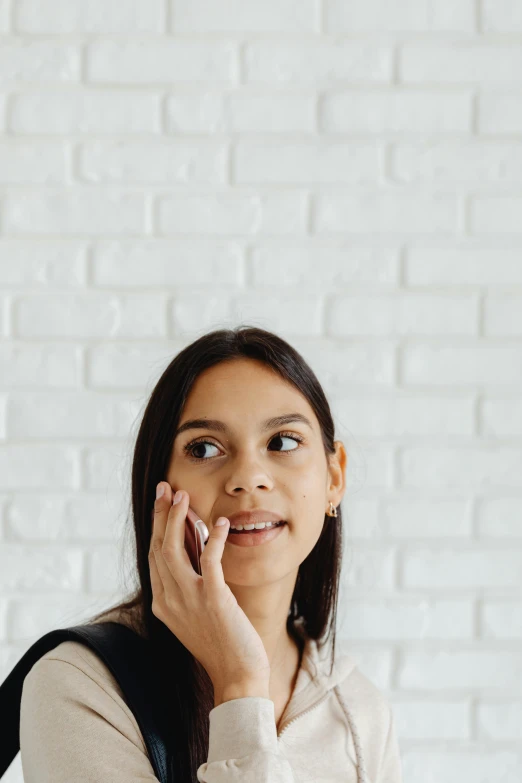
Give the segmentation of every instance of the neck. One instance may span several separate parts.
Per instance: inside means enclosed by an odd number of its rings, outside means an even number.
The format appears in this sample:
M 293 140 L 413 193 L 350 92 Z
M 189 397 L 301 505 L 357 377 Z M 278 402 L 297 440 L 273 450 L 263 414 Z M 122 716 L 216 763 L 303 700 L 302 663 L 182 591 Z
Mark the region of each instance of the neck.
M 300 644 L 287 628 L 288 614 L 297 576 L 297 569 L 278 582 L 262 585 L 250 585 L 246 586 L 228 583 L 239 605 L 247 616 L 262 640 L 270 663 L 271 673 L 271 682 L 280 682 L 287 679 L 289 668 L 300 657 Z

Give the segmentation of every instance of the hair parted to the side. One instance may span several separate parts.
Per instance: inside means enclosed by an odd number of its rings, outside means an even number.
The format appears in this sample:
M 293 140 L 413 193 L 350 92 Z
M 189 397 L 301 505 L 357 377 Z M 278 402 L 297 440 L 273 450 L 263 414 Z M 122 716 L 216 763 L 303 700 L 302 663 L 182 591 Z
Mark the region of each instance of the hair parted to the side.
M 148 557 L 152 529 L 151 510 L 154 505 L 156 484 L 166 476 L 171 456 L 173 434 L 179 422 L 191 388 L 201 372 L 223 361 L 245 358 L 261 361 L 294 386 L 307 399 L 319 422 L 326 456 L 334 453 L 334 423 L 326 396 L 316 376 L 304 358 L 286 341 L 274 333 L 254 326 L 241 325 L 233 329 L 219 329 L 203 335 L 181 350 L 165 369 L 150 396 L 139 429 L 133 454 L 131 499 L 135 541 L 136 587 L 130 600 L 113 606 L 91 618 L 88 622 L 95 622 L 114 610 L 131 611 L 138 620 L 137 630 L 148 639 L 164 686 L 165 707 L 176 739 L 174 768 L 180 780 L 197 780 L 197 770 L 208 758 L 209 712 L 214 706 L 213 685 L 205 670 L 181 642 L 152 612 L 152 593 Z M 305 633 L 322 645 L 330 637 L 332 641 L 331 667 L 335 659 L 335 641 L 339 584 L 342 561 L 342 513 L 339 505 L 337 518 L 327 516 L 318 542 L 299 568 L 287 622 L 288 631 L 293 635 L 293 622 L 302 617 Z

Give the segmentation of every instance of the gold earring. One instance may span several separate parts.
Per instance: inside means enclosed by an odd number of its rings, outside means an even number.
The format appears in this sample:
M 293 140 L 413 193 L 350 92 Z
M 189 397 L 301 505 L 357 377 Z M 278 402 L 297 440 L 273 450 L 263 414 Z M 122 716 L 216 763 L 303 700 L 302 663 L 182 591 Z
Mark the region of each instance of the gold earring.
M 327 514 L 327 515 L 331 517 L 337 517 L 338 515 L 337 510 L 331 501 L 329 501 L 330 509 L 330 511 L 325 513 Z

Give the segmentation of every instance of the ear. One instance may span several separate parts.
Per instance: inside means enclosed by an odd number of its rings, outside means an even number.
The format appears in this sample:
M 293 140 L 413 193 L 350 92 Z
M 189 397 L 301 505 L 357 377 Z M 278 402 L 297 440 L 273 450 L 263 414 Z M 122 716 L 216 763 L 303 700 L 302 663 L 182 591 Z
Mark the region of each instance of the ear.
M 348 460 L 346 451 L 342 441 L 334 441 L 335 454 L 328 454 L 327 489 L 328 500 L 331 500 L 335 507 L 339 505 L 345 493 L 346 483 L 345 477 L 347 461 Z

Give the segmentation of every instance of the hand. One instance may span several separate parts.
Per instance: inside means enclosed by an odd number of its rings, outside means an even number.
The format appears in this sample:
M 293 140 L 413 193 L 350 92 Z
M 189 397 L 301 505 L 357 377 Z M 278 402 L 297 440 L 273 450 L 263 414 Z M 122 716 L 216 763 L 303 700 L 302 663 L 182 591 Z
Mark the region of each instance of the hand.
M 149 562 L 153 595 L 152 614 L 162 621 L 203 666 L 213 683 L 215 693 L 232 692 L 254 684 L 267 691 L 270 678 L 270 664 L 262 640 L 225 582 L 221 561 L 230 524 L 228 520 L 224 526 L 213 526 L 200 559 L 202 575 L 196 574 L 185 548 L 185 520 L 189 503 L 189 494 L 184 490 L 182 500 L 176 505 L 172 505 L 172 489 L 166 481 L 161 483 L 166 487 L 163 496 L 155 500 L 153 530 L 149 555 Z

